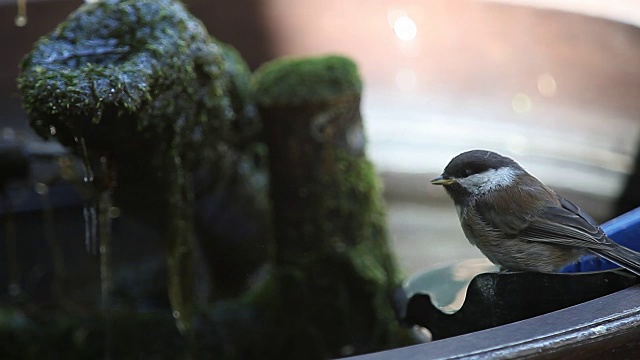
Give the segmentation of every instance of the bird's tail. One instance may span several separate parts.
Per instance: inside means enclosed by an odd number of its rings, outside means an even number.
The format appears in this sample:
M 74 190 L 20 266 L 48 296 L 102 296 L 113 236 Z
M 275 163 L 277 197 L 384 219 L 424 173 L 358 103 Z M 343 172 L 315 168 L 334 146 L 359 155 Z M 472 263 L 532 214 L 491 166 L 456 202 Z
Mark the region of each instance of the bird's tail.
M 604 250 L 600 250 L 594 251 L 599 255 L 608 260 L 640 276 L 640 253 L 620 245 L 613 243 L 616 245 L 609 249 Z

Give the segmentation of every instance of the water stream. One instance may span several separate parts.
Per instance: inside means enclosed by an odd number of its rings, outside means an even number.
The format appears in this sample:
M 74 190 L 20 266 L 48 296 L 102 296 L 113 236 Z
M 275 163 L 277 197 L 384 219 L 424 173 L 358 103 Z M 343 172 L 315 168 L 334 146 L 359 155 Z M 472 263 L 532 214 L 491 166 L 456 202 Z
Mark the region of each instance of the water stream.
M 15 25 L 19 27 L 22 27 L 27 25 L 28 18 L 27 17 L 27 0 L 17 0 L 17 10 L 18 8 L 17 14 L 14 20 Z
M 99 200 L 95 193 L 94 182 L 94 175 L 84 139 L 83 137 L 74 137 L 75 142 L 77 147 L 77 151 L 82 160 L 83 176 L 83 181 L 86 189 L 90 194 L 89 199 L 85 204 L 83 210 L 85 233 L 85 246 L 88 253 L 93 255 L 97 254 L 98 246 L 98 218 L 97 209 Z
M 111 287 L 110 263 L 112 218 L 110 212 L 112 205 L 112 194 L 116 183 L 112 165 L 106 156 L 100 157 L 99 163 L 98 176 L 94 176 L 92 165 L 86 146 L 85 139 L 81 137 L 74 137 L 79 155 L 82 161 L 83 175 L 82 179 L 89 197 L 83 209 L 85 233 L 85 244 L 88 254 L 95 255 L 99 253 L 100 259 L 101 303 L 104 321 L 104 359 L 110 359 L 112 344 Z
M 102 309 L 103 310 L 105 334 L 105 348 L 104 359 L 110 359 L 110 352 L 112 340 L 111 300 L 110 295 L 111 282 L 110 267 L 111 238 L 112 220 L 110 214 L 110 210 L 112 206 L 112 192 L 115 183 L 111 177 L 111 171 L 107 157 L 100 157 L 101 175 L 105 179 L 104 184 L 107 186 L 99 189 L 99 194 L 97 202 L 100 246 L 99 248 L 100 258 L 101 289 Z

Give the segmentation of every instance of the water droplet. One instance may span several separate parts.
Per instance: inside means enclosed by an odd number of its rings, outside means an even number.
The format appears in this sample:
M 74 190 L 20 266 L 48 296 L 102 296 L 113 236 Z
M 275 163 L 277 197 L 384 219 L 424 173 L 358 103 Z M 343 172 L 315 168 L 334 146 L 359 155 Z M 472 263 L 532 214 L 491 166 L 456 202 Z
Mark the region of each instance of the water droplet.
M 26 15 L 20 14 L 15 17 L 14 22 L 17 27 L 23 27 L 27 25 L 28 19 Z
M 35 192 L 39 194 L 40 195 L 44 195 L 48 193 L 49 189 L 47 185 L 43 183 L 39 182 L 37 182 L 36 184 L 35 182 L 34 188 Z
M 113 219 L 116 218 L 118 218 L 121 214 L 121 212 L 119 208 L 117 207 L 110 207 L 108 214 L 109 217 Z
M 27 17 L 27 0 L 17 0 L 17 15 L 14 20 L 15 25 L 19 27 L 22 27 L 26 25 L 28 20 Z
M 180 317 L 181 315 L 179 311 L 173 311 L 173 313 L 172 314 L 175 319 L 181 318 Z
M 56 130 L 55 126 L 51 125 L 49 127 L 49 131 L 52 136 L 55 136 L 57 133 L 57 128 Z
M 84 174 L 83 180 L 86 184 L 92 182 L 94 178 L 89 157 L 84 138 L 83 137 L 79 138 L 74 136 L 74 139 L 78 148 L 78 152 L 82 160 L 83 164 L 83 168 Z
M 100 123 L 102 116 L 102 109 L 97 109 L 92 119 L 92 121 L 95 125 L 96 124 Z

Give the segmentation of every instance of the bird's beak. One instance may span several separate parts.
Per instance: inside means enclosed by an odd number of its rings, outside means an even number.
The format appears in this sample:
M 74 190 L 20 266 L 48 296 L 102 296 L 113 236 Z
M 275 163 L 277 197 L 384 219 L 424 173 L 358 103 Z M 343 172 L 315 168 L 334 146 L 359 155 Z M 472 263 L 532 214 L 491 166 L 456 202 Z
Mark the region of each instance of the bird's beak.
M 446 177 L 442 175 L 438 177 L 432 180 L 431 179 L 431 184 L 436 185 L 450 185 L 456 182 L 457 181 L 453 178 Z

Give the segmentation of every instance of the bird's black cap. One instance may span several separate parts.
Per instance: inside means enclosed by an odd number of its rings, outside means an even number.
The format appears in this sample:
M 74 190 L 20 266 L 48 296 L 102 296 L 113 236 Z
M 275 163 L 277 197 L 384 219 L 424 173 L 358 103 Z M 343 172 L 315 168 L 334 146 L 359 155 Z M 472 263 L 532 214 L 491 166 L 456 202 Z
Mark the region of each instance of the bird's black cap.
M 493 169 L 497 169 L 505 167 L 513 167 L 521 170 L 521 168 L 518 163 L 511 159 L 494 152 L 486 150 L 472 150 L 462 153 L 453 158 L 445 168 L 443 173 L 443 177 L 448 178 L 463 178 L 489 170 Z

